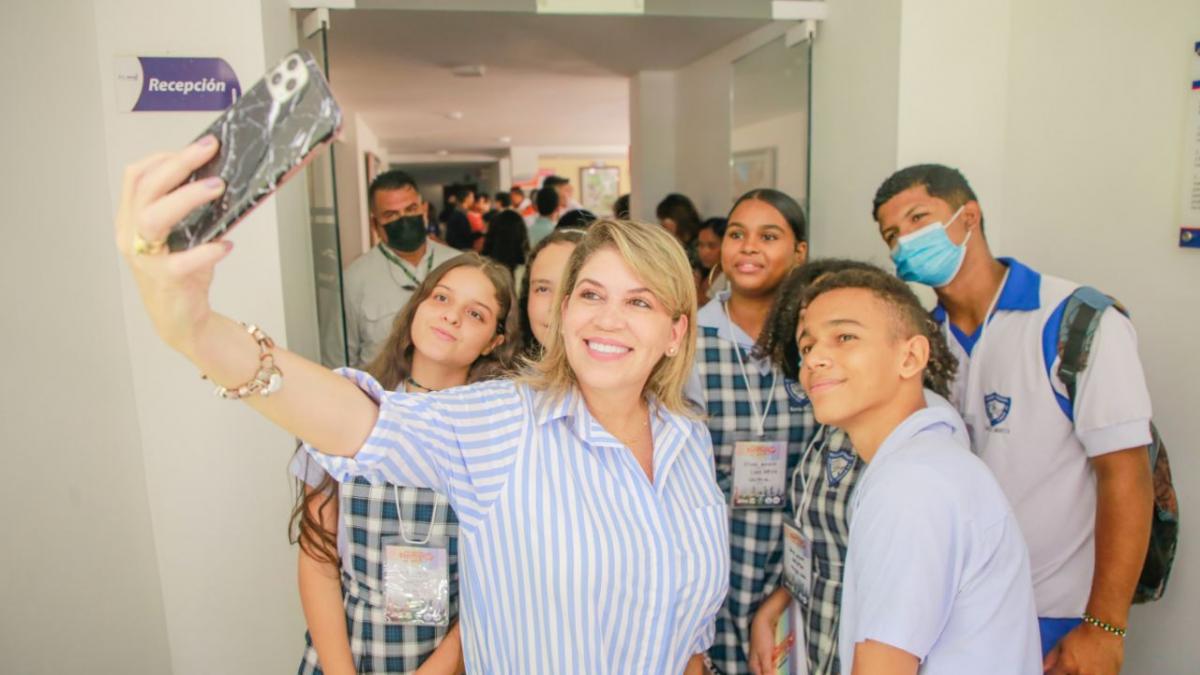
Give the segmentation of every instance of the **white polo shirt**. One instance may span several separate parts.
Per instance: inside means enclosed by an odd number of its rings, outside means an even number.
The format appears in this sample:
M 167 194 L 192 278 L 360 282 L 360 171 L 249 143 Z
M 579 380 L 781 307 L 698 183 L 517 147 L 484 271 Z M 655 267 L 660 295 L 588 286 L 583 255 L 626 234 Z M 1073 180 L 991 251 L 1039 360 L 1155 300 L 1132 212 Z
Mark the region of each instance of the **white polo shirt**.
M 1000 259 L 1010 270 L 987 326 L 968 337 L 950 323 L 942 306 L 932 314 L 943 326 L 951 350 L 960 362 L 950 398 L 968 425 L 973 449 L 993 472 L 1012 505 L 1029 549 L 1039 616 L 1054 618 L 1077 617 L 1084 611 L 1090 591 L 1094 566 L 1095 476 L 1088 460 L 1106 453 L 1149 444 L 1151 408 L 1132 323 L 1118 311 L 1105 311 L 1091 347 L 1088 366 L 1078 379 L 1076 401 L 1073 411 L 1058 375 L 1057 345 L 1064 305 L 1078 284 L 1038 273 L 1012 259 Z
M 859 479 L 851 499 L 850 531 L 840 619 L 839 652 L 843 673 L 852 672 L 855 644 L 870 639 L 918 656 L 921 675 L 979 674 L 1014 675 L 1041 674 L 1041 649 L 1027 553 L 1017 522 L 999 485 L 983 463 L 955 438 L 963 423 L 951 408 L 927 407 L 911 415 L 888 436 Z

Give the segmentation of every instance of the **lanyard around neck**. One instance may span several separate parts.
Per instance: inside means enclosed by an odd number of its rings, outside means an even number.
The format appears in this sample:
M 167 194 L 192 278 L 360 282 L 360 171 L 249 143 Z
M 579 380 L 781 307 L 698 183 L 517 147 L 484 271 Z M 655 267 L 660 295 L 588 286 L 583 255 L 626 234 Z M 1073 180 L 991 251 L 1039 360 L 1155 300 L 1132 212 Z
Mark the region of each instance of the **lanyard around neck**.
M 730 333 L 730 340 L 733 344 L 735 354 L 747 391 L 747 398 L 751 409 L 752 419 L 755 425 L 755 434 L 760 437 L 765 436 L 765 422 L 774 401 L 774 394 L 778 380 L 777 374 L 772 368 L 772 382 L 760 416 L 756 390 L 751 384 L 741 352 L 741 347 L 735 339 L 734 326 L 725 301 L 722 306 Z
M 401 259 L 387 249 L 386 244 L 381 243 L 379 246 L 381 252 L 388 261 L 399 267 L 404 274 L 416 285 L 420 285 L 420 280 L 412 273 Z M 431 270 L 434 256 L 432 250 L 427 253 L 427 263 L 425 273 L 426 277 Z
M 435 493 L 435 498 L 429 526 L 423 539 L 416 540 L 416 527 L 415 522 L 412 528 L 412 539 L 405 532 L 405 525 L 402 513 L 398 487 L 393 484 L 394 496 L 394 501 L 397 512 L 398 532 L 401 538 L 406 544 L 414 546 L 423 546 L 428 544 L 431 538 L 434 527 L 438 520 L 439 509 L 442 505 L 443 499 L 441 495 Z

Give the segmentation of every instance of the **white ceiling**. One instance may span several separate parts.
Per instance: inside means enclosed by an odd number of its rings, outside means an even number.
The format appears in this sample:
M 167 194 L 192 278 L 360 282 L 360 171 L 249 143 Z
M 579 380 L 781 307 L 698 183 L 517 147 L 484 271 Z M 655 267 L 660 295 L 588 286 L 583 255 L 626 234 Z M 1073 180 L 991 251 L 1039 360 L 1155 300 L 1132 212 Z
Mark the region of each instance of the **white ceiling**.
M 332 12 L 329 46 L 332 85 L 339 99 L 363 118 L 390 154 L 438 152 L 502 154 L 507 146 L 628 146 L 628 77 L 640 70 L 668 70 L 680 67 L 768 23 L 760 20 L 659 17 L 553 16 L 513 13 L 476 13 L 387 10 L 348 10 Z M 453 65 L 484 64 L 487 74 L 481 78 L 458 78 L 449 73 Z M 463 113 L 461 121 L 447 118 L 451 110 Z

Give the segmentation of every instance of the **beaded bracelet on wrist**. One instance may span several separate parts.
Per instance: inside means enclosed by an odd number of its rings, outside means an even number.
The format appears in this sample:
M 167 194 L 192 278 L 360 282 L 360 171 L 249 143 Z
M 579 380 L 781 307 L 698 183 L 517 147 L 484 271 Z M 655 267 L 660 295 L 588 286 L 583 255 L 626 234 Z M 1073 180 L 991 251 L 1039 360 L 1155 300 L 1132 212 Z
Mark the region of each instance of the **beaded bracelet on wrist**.
M 1127 632 L 1126 628 L 1119 627 L 1100 620 L 1085 612 L 1082 616 L 1082 620 L 1086 623 L 1119 637 L 1124 638 Z
M 266 397 L 281 390 L 283 374 L 275 364 L 272 350 L 276 344 L 258 326 L 242 324 L 259 346 L 259 369 L 249 381 L 237 387 L 229 388 L 217 385 L 214 390 L 214 395 L 220 398 L 228 400 L 236 400 L 255 394 Z

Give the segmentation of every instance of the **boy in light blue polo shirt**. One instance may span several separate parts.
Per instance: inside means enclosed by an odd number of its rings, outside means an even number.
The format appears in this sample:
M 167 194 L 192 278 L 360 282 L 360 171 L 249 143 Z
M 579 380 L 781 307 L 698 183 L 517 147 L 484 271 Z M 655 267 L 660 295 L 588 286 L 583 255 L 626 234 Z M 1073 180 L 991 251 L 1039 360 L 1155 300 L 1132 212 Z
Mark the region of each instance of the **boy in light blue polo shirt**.
M 849 541 L 840 618 L 839 653 L 844 673 L 1003 674 L 1041 674 L 1040 642 L 1027 549 L 1007 500 L 988 468 L 955 437 L 964 424 L 953 410 L 925 407 L 923 378 L 952 378 L 955 367 L 943 337 L 904 282 L 880 270 L 850 270 L 829 275 L 808 289 L 799 343 L 802 359 L 801 378 L 819 422 L 844 429 L 867 466 L 852 497 Z

